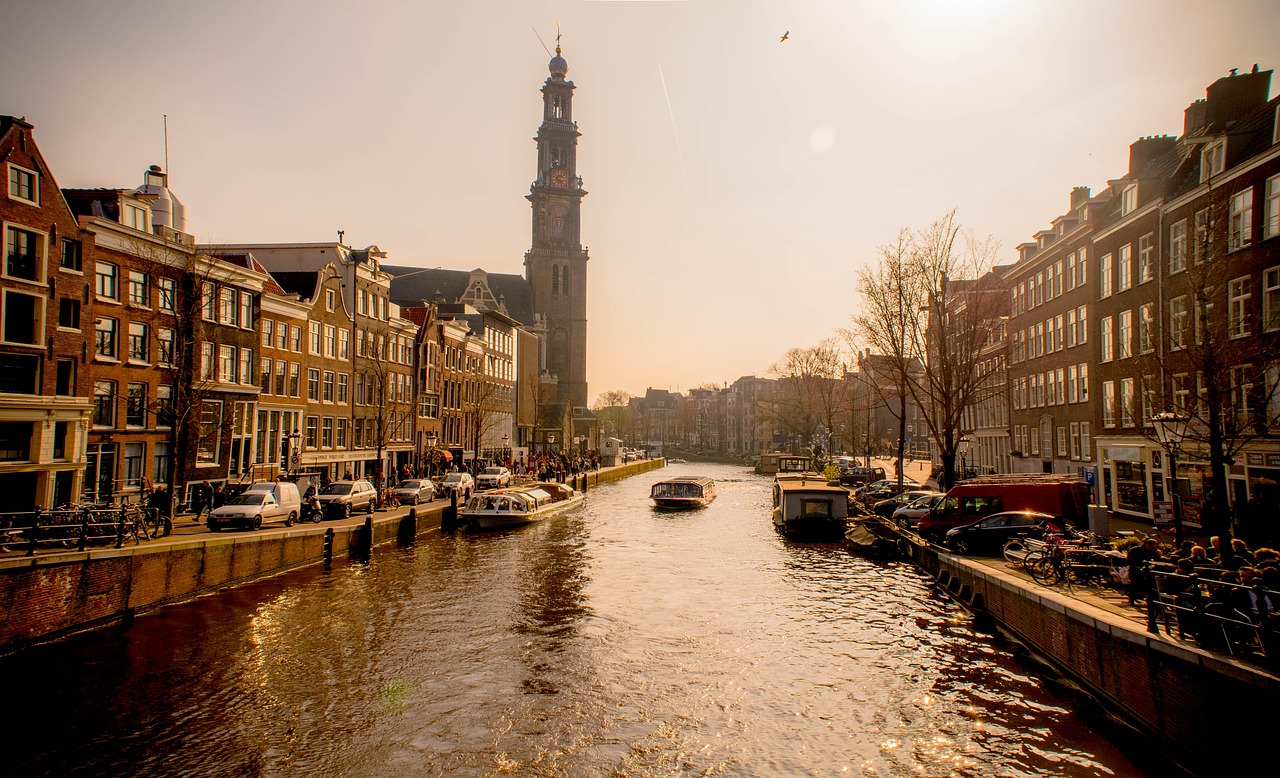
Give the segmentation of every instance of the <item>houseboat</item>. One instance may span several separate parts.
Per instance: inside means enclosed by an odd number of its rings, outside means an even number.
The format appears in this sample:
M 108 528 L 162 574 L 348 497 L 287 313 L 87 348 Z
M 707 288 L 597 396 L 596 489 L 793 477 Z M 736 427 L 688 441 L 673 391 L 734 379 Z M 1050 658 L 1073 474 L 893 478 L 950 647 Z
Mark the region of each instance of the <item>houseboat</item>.
M 476 494 L 459 511 L 459 522 L 472 531 L 499 529 L 537 522 L 580 504 L 584 499 L 584 495 L 566 484 L 554 483 L 536 483 L 529 486 Z
M 775 481 L 773 491 L 773 522 L 776 530 L 788 536 L 814 539 L 839 540 L 844 536 L 849 515 L 848 491 L 841 487 L 829 485 L 824 479 L 813 474 L 780 474 Z
M 754 471 L 758 474 L 771 475 L 788 472 L 810 472 L 812 467 L 810 457 L 803 455 L 798 455 L 780 452 L 763 452 Z
M 684 476 L 667 479 L 654 484 L 651 489 L 651 498 L 657 507 L 672 509 L 698 508 L 708 506 L 715 498 L 717 494 L 715 482 L 710 478 L 699 476 Z

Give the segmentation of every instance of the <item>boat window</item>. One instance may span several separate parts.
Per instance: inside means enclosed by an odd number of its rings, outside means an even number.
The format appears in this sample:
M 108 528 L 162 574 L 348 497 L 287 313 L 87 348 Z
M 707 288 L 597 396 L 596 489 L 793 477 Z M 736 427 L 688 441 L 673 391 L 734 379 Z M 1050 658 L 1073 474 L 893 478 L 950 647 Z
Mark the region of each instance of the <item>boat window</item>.
M 829 517 L 832 515 L 831 510 L 831 503 L 829 499 L 821 498 L 810 498 L 808 499 L 801 499 L 801 513 L 805 516 L 822 516 Z

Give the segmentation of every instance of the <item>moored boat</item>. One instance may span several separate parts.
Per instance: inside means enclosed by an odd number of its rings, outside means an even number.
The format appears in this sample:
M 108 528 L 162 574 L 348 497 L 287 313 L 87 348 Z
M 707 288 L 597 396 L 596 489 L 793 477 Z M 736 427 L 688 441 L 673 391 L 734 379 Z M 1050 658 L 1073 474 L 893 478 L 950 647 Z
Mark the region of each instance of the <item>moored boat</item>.
M 811 461 L 808 456 L 779 452 L 763 452 L 755 468 L 755 473 L 769 475 L 791 472 L 809 472 L 811 468 Z
M 780 475 L 775 481 L 773 492 L 773 521 L 775 529 L 788 536 L 835 540 L 841 538 L 846 530 L 848 515 L 848 491 L 838 486 L 832 486 L 820 477 L 812 474 L 804 475 Z
M 476 494 L 459 511 L 459 520 L 471 530 L 490 530 L 522 525 L 542 520 L 581 503 L 585 496 L 566 484 L 552 483 L 536 483 L 528 486 L 499 491 Z
M 864 555 L 879 559 L 895 559 L 900 557 L 898 544 L 886 530 L 884 526 L 872 519 L 851 522 L 844 536 L 845 543 L 848 548 Z
M 651 487 L 651 498 L 657 507 L 675 509 L 704 507 L 712 502 L 717 494 L 716 484 L 711 478 L 700 476 L 682 476 L 664 480 L 656 483 Z

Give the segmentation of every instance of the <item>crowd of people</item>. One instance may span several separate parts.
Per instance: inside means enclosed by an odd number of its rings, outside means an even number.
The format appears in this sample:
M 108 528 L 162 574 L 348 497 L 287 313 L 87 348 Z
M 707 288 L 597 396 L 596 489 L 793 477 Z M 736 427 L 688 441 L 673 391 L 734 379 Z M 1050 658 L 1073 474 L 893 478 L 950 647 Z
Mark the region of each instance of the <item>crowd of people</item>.
M 1224 551 L 1220 537 L 1210 537 L 1208 548 L 1186 540 L 1170 555 L 1166 556 L 1153 538 L 1130 550 L 1131 602 L 1136 594 L 1147 592 L 1176 617 L 1180 633 L 1209 648 L 1230 650 L 1235 654 L 1238 649 L 1260 651 L 1273 661 L 1280 659 L 1280 551 L 1270 548 L 1251 549 L 1242 539 L 1233 539 Z

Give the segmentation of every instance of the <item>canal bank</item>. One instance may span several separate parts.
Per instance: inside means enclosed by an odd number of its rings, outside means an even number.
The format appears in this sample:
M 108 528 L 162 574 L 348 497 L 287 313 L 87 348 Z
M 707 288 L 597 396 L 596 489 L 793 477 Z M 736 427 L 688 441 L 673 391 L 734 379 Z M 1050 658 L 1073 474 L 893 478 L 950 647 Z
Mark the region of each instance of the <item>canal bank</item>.
M 171 537 L 133 546 L 0 559 L 0 655 L 13 653 L 29 645 L 79 631 L 115 624 L 165 605 L 331 559 L 358 558 L 376 546 L 439 530 L 447 506 L 436 504 L 417 510 L 375 515 L 364 520 L 269 529 L 253 533 L 224 533 Z M 587 495 L 593 487 L 663 467 L 665 459 L 638 461 L 585 474 Z
M 1199 775 L 1243 774 L 1264 762 L 1275 716 L 1267 714 L 1280 694 L 1280 678 L 1261 669 L 1148 631 L 1142 623 L 1058 591 L 1043 587 L 990 565 L 947 553 L 907 535 L 905 546 L 914 564 L 934 578 L 937 585 L 1006 632 L 1131 725 L 1157 739 L 1170 760 Z

